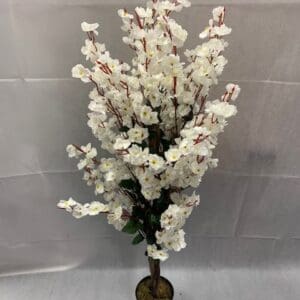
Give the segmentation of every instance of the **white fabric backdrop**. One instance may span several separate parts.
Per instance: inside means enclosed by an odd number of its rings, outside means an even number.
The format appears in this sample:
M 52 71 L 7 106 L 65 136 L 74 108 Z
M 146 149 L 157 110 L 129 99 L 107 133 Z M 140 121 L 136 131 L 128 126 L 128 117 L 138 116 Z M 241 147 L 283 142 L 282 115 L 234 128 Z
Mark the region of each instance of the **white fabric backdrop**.
M 79 52 L 85 37 L 80 30 L 81 20 L 100 23 L 100 40 L 105 41 L 113 56 L 129 61 L 130 50 L 121 43 L 122 32 L 119 28 L 121 23 L 116 13 L 117 8 L 126 6 L 130 9 L 145 1 L 63 0 L 0 0 L 0 39 L 1 43 L 0 70 L 0 152 L 0 275 L 70 268 L 96 257 L 100 266 L 126 266 L 135 267 L 144 264 L 142 246 L 136 248 L 130 247 L 130 240 L 107 225 L 105 220 L 97 217 L 77 221 L 56 208 L 56 203 L 59 199 L 72 196 L 79 201 L 94 199 L 93 192 L 86 187 L 75 167 L 75 162 L 68 159 L 64 149 L 67 144 L 73 142 L 81 144 L 93 139 L 86 123 L 88 88 L 78 81 L 71 79 L 70 71 L 72 66 L 85 60 Z M 300 158 L 300 140 L 299 136 L 300 120 L 300 42 L 299 27 L 300 1 L 250 0 L 194 0 L 192 8 L 187 9 L 177 18 L 190 33 L 187 48 L 198 43 L 198 33 L 206 25 L 210 11 L 215 4 L 226 4 L 228 10 L 227 23 L 234 28 L 226 55 L 229 61 L 220 85 L 212 94 L 219 95 L 227 81 L 237 82 L 243 88 L 238 103 L 239 114 L 231 120 L 222 137 L 216 154 L 221 159 L 219 168 L 207 174 L 200 188 L 202 202 L 198 210 L 194 212 L 186 228 L 188 235 L 188 248 L 170 258 L 169 265 L 174 266 L 249 268 L 274 267 L 299 268 L 300 248 Z

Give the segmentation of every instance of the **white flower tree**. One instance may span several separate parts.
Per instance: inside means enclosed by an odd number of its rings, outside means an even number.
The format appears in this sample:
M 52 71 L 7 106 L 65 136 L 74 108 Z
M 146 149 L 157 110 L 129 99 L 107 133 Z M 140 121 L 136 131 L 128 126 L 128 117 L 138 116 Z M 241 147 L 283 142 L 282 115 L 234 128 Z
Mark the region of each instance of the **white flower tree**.
M 208 99 L 210 88 L 218 83 L 218 79 L 227 63 L 223 53 L 228 44 L 222 37 L 231 33 L 231 29 L 224 24 L 225 7 L 214 8 L 212 18 L 199 38 L 207 40 L 193 49 L 185 51 L 185 62 L 181 61 L 177 51 L 183 46 L 188 34 L 171 16 L 173 12 L 178 12 L 191 5 L 188 0 L 158 1 L 153 0 L 148 2 L 146 8 L 137 7 L 132 14 L 124 9 L 117 11 L 123 22 L 122 30 L 126 33 L 122 41 L 134 51 L 134 57 L 130 65 L 111 57 L 104 44 L 96 42 L 98 23 L 90 24 L 83 22 L 81 27 L 88 37 L 81 51 L 92 66 L 87 68 L 79 64 L 72 69 L 72 75 L 85 83 L 90 83 L 94 86 L 88 97 L 92 100 L 89 104 L 88 125 L 96 137 L 100 140 L 102 149 L 110 153 L 112 158 L 97 158 L 97 150 L 89 144 L 85 146 L 69 145 L 67 149 L 68 155 L 79 159 L 78 168 L 84 171 L 83 179 L 95 189 L 95 195 L 101 195 L 104 202 L 94 201 L 89 203 L 81 204 L 72 199 L 59 201 L 58 206 L 71 213 L 76 218 L 105 214 L 109 223 L 119 230 L 134 235 L 133 245 L 146 240 L 154 295 L 160 273 L 159 262 L 167 259 L 170 250 L 179 251 L 186 246 L 182 227 L 194 208 L 200 201 L 196 194 L 189 195 L 184 192 L 188 187 L 197 187 L 207 169 L 216 167 L 218 160 L 212 156 L 217 143 L 218 134 L 224 130 L 228 118 L 237 113 L 234 103 L 241 89 L 236 84 L 228 84 L 224 94 L 218 99 L 212 101 Z

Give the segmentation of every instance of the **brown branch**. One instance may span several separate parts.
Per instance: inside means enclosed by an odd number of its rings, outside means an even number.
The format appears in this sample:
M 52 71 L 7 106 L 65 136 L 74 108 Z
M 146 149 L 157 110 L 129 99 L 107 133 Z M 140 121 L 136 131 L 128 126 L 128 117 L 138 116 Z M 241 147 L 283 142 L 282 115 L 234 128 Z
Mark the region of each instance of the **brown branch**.
M 91 81 L 95 86 L 99 95 L 104 96 L 104 94 L 103 90 L 101 91 L 97 83 L 92 77 L 90 74 L 89 78 Z
M 138 15 L 136 11 L 135 12 L 135 13 L 138 25 L 140 28 L 141 29 L 143 29 L 143 25 L 142 25 L 140 16 Z
M 82 153 L 87 154 L 85 151 L 81 149 L 81 147 L 75 144 L 72 144 L 76 149 Z M 92 161 L 96 164 L 100 164 L 101 162 L 96 159 L 97 158 L 92 158 Z
M 153 258 L 149 257 L 148 257 L 150 273 L 151 275 L 151 290 L 153 298 L 155 298 L 156 299 L 158 295 L 158 287 L 160 276 L 160 260 L 154 260 Z

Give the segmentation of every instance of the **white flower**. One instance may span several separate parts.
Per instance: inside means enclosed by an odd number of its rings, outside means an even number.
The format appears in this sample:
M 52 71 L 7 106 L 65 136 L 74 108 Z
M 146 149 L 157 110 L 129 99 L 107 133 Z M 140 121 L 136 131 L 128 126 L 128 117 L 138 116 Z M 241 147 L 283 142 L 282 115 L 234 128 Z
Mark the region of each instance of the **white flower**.
M 97 35 L 98 35 L 98 31 L 96 30 L 99 26 L 99 24 L 97 23 L 91 23 L 91 24 L 86 22 L 82 22 L 81 25 L 81 27 L 82 31 L 87 32 L 92 32 Z
M 94 163 L 93 160 L 96 156 L 97 155 L 97 151 L 96 148 L 91 147 L 91 143 L 90 143 L 85 146 L 81 146 L 81 149 L 83 153 L 85 156 L 85 158 L 81 159 L 77 165 L 78 169 L 80 170 L 86 167 L 87 166 L 93 166 Z
M 214 26 L 213 21 L 214 23 L 213 19 L 210 19 L 209 22 L 209 26 L 208 26 L 199 34 L 199 38 L 202 39 L 206 38 L 207 37 L 211 37 L 214 30 Z
M 121 231 L 124 226 L 125 226 L 126 223 L 127 222 L 122 219 L 123 212 L 123 208 L 120 206 L 118 206 L 115 208 L 107 215 L 108 223 L 114 226 L 117 230 Z
M 149 136 L 148 130 L 147 128 L 143 128 L 139 126 L 136 125 L 135 127 L 130 129 L 127 133 L 128 133 L 129 139 L 131 142 L 140 143 Z
M 128 150 L 129 153 L 126 155 L 124 155 L 124 161 L 129 162 L 134 165 L 139 166 L 144 164 L 147 160 L 147 159 L 149 152 L 149 148 L 145 148 L 144 150 L 140 147 L 136 145 L 132 145 Z
M 131 142 L 129 140 L 121 138 L 117 138 L 114 144 L 113 148 L 117 150 L 127 149 L 131 144 Z
M 188 35 L 187 31 L 183 29 L 180 25 L 175 22 L 175 20 L 170 20 L 169 23 L 170 28 L 172 36 L 172 40 L 175 46 L 180 47 L 182 47 Z
M 188 155 L 192 151 L 194 144 L 193 146 L 193 141 L 192 141 L 188 139 L 184 139 L 180 142 L 179 147 L 179 151 L 184 155 Z
M 216 73 L 214 67 L 209 61 L 207 58 L 199 58 L 197 61 L 198 66 L 197 67 L 193 72 L 191 76 L 192 76 L 192 78 L 197 84 L 206 85 L 210 85 L 214 82 L 216 82 Z
M 91 144 L 92 143 L 89 143 L 85 146 L 81 146 L 82 151 L 85 153 L 87 158 L 93 158 L 97 155 L 97 151 L 96 148 L 92 147 Z
M 133 19 L 134 17 L 133 15 L 128 13 L 127 10 L 123 9 L 119 9 L 118 12 L 118 14 L 121 18 L 126 19 Z
M 83 217 L 89 214 L 89 212 L 88 208 L 89 204 L 82 205 L 82 204 L 77 203 L 75 207 L 73 208 L 72 213 L 73 217 L 78 218 L 78 219 Z
M 156 171 L 161 169 L 162 167 L 163 169 L 164 163 L 165 162 L 163 158 L 155 154 L 150 154 L 148 157 L 149 165 L 152 169 Z
M 105 175 L 105 180 L 106 182 L 113 181 L 115 180 L 117 176 L 116 177 L 116 172 L 111 170 L 112 171 L 107 172 Z
M 223 6 L 219 6 L 219 7 L 214 8 L 212 12 L 213 13 L 213 17 L 214 21 L 219 22 L 223 23 L 222 22 L 224 21 L 225 9 Z
M 165 151 L 165 156 L 168 162 L 173 162 L 177 161 L 180 157 L 181 155 L 181 151 L 179 149 L 175 148 L 173 148 L 169 149 L 166 153 Z
M 210 159 L 208 163 L 211 168 L 216 168 L 218 165 L 218 161 L 220 160 L 216 159 Z
M 147 254 L 148 256 L 154 258 L 152 259 L 157 259 L 163 261 L 165 261 L 169 256 L 167 252 L 167 250 L 158 250 L 156 245 L 154 244 L 152 245 L 148 245 L 147 248 Z
M 98 57 L 98 52 L 100 53 L 105 51 L 105 45 L 103 44 L 95 43 L 92 41 L 88 39 L 86 39 L 85 42 L 85 47 L 84 45 L 81 49 L 81 53 L 86 56 L 86 60 L 90 60 L 94 63 Z
M 222 26 L 218 26 L 214 27 L 214 31 L 216 35 L 220 36 L 224 36 L 227 35 L 231 33 L 232 29 L 228 27 L 224 24 L 220 25 Z
M 152 1 L 152 4 L 149 0 L 148 5 L 148 7 L 152 7 L 161 15 L 165 15 L 167 10 L 175 11 L 174 10 L 176 9 L 175 5 L 176 4 L 169 1 Z
M 91 101 L 89 105 L 88 106 L 88 107 L 91 111 L 99 113 L 98 116 L 101 117 L 102 121 L 105 121 L 107 116 L 106 115 L 106 108 L 105 103 L 98 102 L 94 101 Z
M 230 83 L 226 85 L 226 89 L 227 91 L 231 96 L 231 100 L 233 100 L 233 101 L 237 99 L 241 90 L 239 86 L 235 84 Z
M 94 202 L 91 202 L 88 208 L 88 214 L 92 216 L 97 215 L 100 213 L 107 212 L 109 211 L 108 205 L 106 205 L 102 203 L 97 201 L 92 201 Z
M 95 194 L 98 195 L 96 194 L 100 194 L 104 193 L 105 189 L 104 191 L 104 185 L 102 181 L 98 180 L 95 182 Z
M 111 158 L 107 159 L 103 158 L 102 160 L 101 158 L 101 163 L 99 168 L 101 172 L 107 172 L 111 170 L 114 166 L 115 159 Z
M 88 162 L 86 159 L 81 159 L 77 165 L 77 167 L 80 171 L 81 170 L 87 166 Z
M 154 183 L 156 183 L 156 180 L 153 173 L 151 171 L 147 170 L 148 171 L 144 171 L 140 172 L 139 176 L 138 178 L 140 182 L 143 187 L 148 188 L 154 186 Z
M 200 203 L 200 197 L 198 194 L 197 196 L 194 190 L 193 194 L 185 199 L 184 205 L 186 205 L 190 207 L 194 206 L 198 206 Z
M 189 215 L 186 214 L 186 209 L 190 209 L 191 210 L 194 206 L 198 206 L 200 202 L 200 196 L 195 193 L 195 190 L 191 196 L 177 192 L 173 192 L 170 196 L 172 201 L 178 206 L 182 208 L 182 213 L 185 218 Z
M 67 152 L 69 157 L 71 158 L 74 157 L 78 158 L 82 153 L 83 152 L 81 152 L 77 149 L 76 148 L 74 145 L 71 144 L 67 146 L 66 149 Z
M 116 220 L 120 220 L 122 216 L 123 212 L 123 208 L 120 206 L 116 208 L 113 213 L 114 213 L 114 216 Z
M 157 242 L 158 244 L 162 244 L 166 249 L 177 251 L 177 252 L 186 247 L 186 244 L 184 238 L 185 232 L 181 229 L 179 230 L 169 230 L 157 231 L 156 234 Z
M 191 6 L 191 2 L 187 0 L 178 0 L 176 1 L 184 7 L 190 7 Z
M 211 27 L 207 27 L 199 34 L 199 38 L 202 39 L 204 39 L 209 36 L 210 28 Z
M 190 168 L 193 173 L 198 175 L 203 176 L 207 169 L 207 168 L 206 164 L 202 163 L 198 163 L 197 161 L 193 161 L 190 165 Z
M 86 157 L 89 159 L 91 159 L 97 156 L 97 152 L 96 148 L 92 148 L 87 152 L 86 153 Z
M 194 145 L 194 151 L 193 151 L 194 153 L 199 155 L 202 156 L 207 156 L 209 153 L 209 147 L 208 149 L 209 145 L 205 142 L 199 142 Z
M 81 79 L 84 82 L 88 82 L 90 81 L 89 77 L 90 75 L 90 71 L 86 68 L 80 64 L 78 64 L 72 68 L 72 77 Z
M 73 200 L 74 199 L 70 197 L 68 200 L 60 200 L 57 205 L 57 207 L 64 209 L 69 212 L 71 212 L 73 207 L 78 204 L 77 203 L 77 202 Z
M 140 114 L 141 121 L 146 125 L 149 125 L 154 124 L 159 122 L 158 118 L 157 117 L 157 112 L 153 112 L 149 106 L 142 106 Z
M 161 194 L 160 195 L 161 190 L 160 189 L 159 182 L 156 182 L 156 188 L 153 188 L 154 183 L 152 186 L 144 188 L 146 187 L 143 187 L 141 191 L 141 192 L 145 198 L 145 199 L 150 200 L 158 199 L 159 198 Z
M 136 7 L 135 10 L 139 17 L 142 18 L 151 18 L 152 16 L 152 10 L 148 8 L 146 9 L 145 9 L 141 7 Z
M 221 102 L 218 100 L 216 100 L 211 103 L 208 103 L 207 107 L 205 111 L 208 113 L 211 113 L 221 117 L 228 118 L 236 114 L 237 112 L 236 106 L 230 104 L 226 102 Z
M 169 205 L 168 209 L 161 215 L 160 224 L 161 222 L 161 227 L 167 230 L 169 230 L 175 228 L 181 228 L 184 224 L 185 220 L 183 212 L 183 208 L 180 207 L 175 204 L 171 204 L 173 205 Z
M 216 59 L 221 52 L 225 50 L 225 47 L 227 47 L 227 43 L 223 40 L 216 38 L 211 38 L 209 41 L 201 45 L 199 49 L 197 46 L 196 50 L 196 54 L 199 56 L 206 57 L 212 56 Z
M 196 126 L 194 127 L 181 130 L 181 136 L 188 139 L 194 139 L 198 136 L 201 135 L 206 136 L 210 134 L 210 132 L 207 128 L 198 126 Z

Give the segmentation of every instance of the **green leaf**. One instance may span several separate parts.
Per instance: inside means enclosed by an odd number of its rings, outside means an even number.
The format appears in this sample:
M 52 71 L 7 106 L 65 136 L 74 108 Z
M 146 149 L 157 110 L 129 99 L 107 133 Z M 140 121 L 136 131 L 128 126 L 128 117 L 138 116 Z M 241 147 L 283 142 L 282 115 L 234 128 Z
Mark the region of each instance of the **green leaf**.
M 150 224 L 151 226 L 155 226 L 160 225 L 160 216 L 152 214 L 150 214 L 149 219 Z
M 119 184 L 119 186 L 126 189 L 133 190 L 136 188 L 136 184 L 134 180 L 130 179 L 126 179 L 122 180 Z
M 130 219 L 124 227 L 123 227 L 122 231 L 129 234 L 134 234 L 142 227 L 141 224 L 135 221 L 131 220 Z
M 142 242 L 144 239 L 143 235 L 140 233 L 138 233 L 134 238 L 132 241 L 132 244 L 135 245 L 136 245 Z

